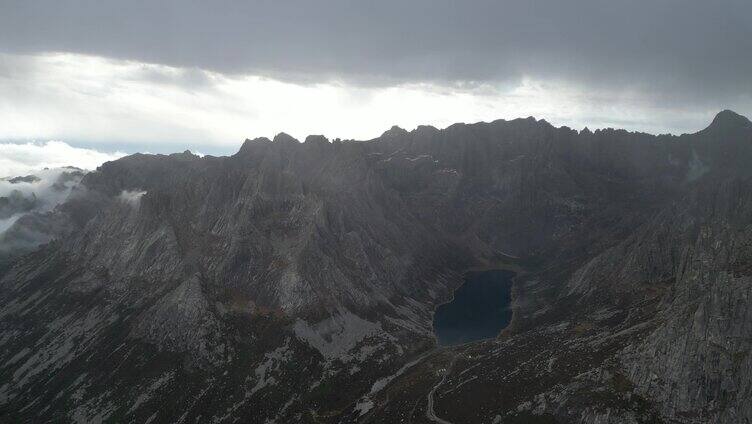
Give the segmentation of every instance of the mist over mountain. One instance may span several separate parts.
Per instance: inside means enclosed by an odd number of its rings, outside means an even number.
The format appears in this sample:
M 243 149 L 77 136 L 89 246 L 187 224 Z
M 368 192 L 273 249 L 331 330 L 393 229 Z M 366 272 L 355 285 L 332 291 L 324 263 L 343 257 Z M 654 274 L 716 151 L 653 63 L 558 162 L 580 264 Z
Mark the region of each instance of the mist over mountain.
M 254 422 L 649 423 L 744 422 L 751 419 L 752 281 L 752 125 L 747 118 L 725 109 L 704 130 L 691 134 L 658 136 L 615 129 L 577 131 L 532 118 L 405 130 L 395 126 L 374 140 L 358 141 L 309 136 L 302 143 L 287 134 L 246 140 L 234 156 L 197 156 L 188 151 L 169 155 L 134 154 L 106 163 L 85 175 L 76 169 L 0 181 L 0 217 L 22 215 L 0 237 L 3 244 L 16 232 L 33 227 L 40 241 L 0 266 L 0 420 L 11 422 Z M 451 300 L 468 271 L 513 270 L 510 325 L 496 337 L 453 346 L 438 346 L 432 326 L 434 309 Z
M 48 241 L 54 231 L 39 223 L 48 220 L 46 216 L 53 215 L 53 211 L 57 206 L 65 201 L 84 176 L 85 171 L 75 167 L 52 168 L 46 168 L 33 174 L 13 177 L 7 177 L 0 179 L 0 268 L 14 257 L 25 253 Z

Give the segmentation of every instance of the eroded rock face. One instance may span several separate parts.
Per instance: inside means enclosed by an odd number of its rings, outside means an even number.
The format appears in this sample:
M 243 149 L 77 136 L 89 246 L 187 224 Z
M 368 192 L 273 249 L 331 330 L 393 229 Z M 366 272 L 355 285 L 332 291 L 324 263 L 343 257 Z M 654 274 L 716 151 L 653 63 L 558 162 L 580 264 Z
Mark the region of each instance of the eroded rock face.
M 623 360 L 631 378 L 641 391 L 660 401 L 662 410 L 666 415 L 696 422 L 733 422 L 750 416 L 749 374 L 752 363 L 747 356 L 751 347 L 749 336 L 752 330 L 750 323 L 750 265 L 752 225 L 752 187 L 749 180 L 729 180 L 722 183 L 705 186 L 686 198 L 684 204 L 685 211 L 672 217 L 685 229 L 687 241 L 676 255 L 671 275 L 674 280 L 670 295 L 665 297 L 666 304 L 659 314 L 662 325 L 639 343 L 623 351 Z
M 62 204 L 37 219 L 51 241 L 0 271 L 0 415 L 10 420 L 197 422 L 311 422 L 388 421 L 402 418 L 443 417 L 454 422 L 513 422 L 532 418 L 565 422 L 641 422 L 664 419 L 688 422 L 752 418 L 748 397 L 750 329 L 748 315 L 750 253 L 752 128 L 747 119 L 724 110 L 707 129 L 692 135 L 658 137 L 619 130 L 575 131 L 532 119 L 452 126 L 443 130 L 423 126 L 410 132 L 395 127 L 371 142 L 334 142 L 312 135 L 302 144 L 287 135 L 246 141 L 233 157 L 198 157 L 191 154 L 134 155 L 109 163 L 86 175 Z M 528 270 L 516 282 L 514 321 L 504 338 L 433 352 L 431 313 L 462 282 L 462 272 L 469 267 L 512 261 Z

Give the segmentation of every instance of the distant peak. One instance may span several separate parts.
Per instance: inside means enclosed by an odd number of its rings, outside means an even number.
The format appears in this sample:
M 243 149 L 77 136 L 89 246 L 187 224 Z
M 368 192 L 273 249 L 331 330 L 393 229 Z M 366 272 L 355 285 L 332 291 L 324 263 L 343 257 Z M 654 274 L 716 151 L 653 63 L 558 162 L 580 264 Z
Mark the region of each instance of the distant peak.
M 406 130 L 398 126 L 394 125 L 389 130 L 385 131 L 382 135 L 382 137 L 388 138 L 392 138 L 407 135 L 408 133 Z
M 706 130 L 715 130 L 720 129 L 724 130 L 742 128 L 752 128 L 752 122 L 747 118 L 730 110 L 726 109 L 717 114 L 710 125 Z
M 4 178 L 0 179 L 1 180 L 9 182 L 10 184 L 27 183 L 33 183 L 41 181 L 41 178 L 38 177 L 34 175 L 29 175 L 25 176 L 21 176 L 9 178 Z
M 244 145 L 263 144 L 271 142 L 267 137 L 258 137 L 254 139 L 250 139 L 246 138 L 243 144 Z
M 265 137 L 259 137 L 254 139 L 250 139 L 246 138 L 238 152 L 239 153 L 248 152 L 252 150 L 254 145 L 255 146 L 263 145 L 271 142 L 272 141 Z
M 329 141 L 325 136 L 321 135 L 308 135 L 303 143 L 308 144 L 329 144 Z
M 286 133 L 282 132 L 281 132 L 275 136 L 273 140 L 273 142 L 278 143 L 293 143 L 298 144 L 299 142 L 298 140 Z
M 435 135 L 439 133 L 439 131 L 436 127 L 428 125 L 419 125 L 414 132 L 416 136 L 421 137 L 430 137 Z

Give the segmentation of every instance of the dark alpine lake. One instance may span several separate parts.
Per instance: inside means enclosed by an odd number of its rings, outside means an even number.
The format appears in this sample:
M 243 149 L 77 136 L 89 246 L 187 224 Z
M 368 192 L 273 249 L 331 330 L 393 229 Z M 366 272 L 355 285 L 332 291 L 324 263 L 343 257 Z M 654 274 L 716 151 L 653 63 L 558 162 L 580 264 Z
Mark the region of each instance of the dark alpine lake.
M 468 273 L 462 286 L 455 291 L 453 300 L 438 307 L 434 315 L 433 327 L 439 344 L 444 346 L 462 344 L 472 341 L 496 337 L 510 322 L 512 314 L 510 307 L 512 282 L 515 272 L 506 270 L 491 270 L 485 271 Z

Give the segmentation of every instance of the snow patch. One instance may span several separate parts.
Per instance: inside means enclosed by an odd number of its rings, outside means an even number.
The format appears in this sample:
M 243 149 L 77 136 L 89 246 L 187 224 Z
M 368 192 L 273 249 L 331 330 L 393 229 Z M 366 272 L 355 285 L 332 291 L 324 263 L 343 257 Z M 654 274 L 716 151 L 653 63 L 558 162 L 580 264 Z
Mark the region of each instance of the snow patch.
M 156 392 L 167 384 L 174 377 L 174 373 L 175 372 L 171 371 L 164 374 L 158 378 L 154 379 L 148 387 L 140 393 L 127 413 L 130 414 L 134 412 L 142 405 L 152 398 L 155 392 Z
M 109 418 L 117 408 L 111 401 L 105 401 L 111 393 L 107 392 L 101 395 L 96 397 L 77 407 L 70 413 L 70 417 L 73 422 L 77 424 L 99 424 L 108 421 Z
M 292 358 L 292 352 L 289 348 L 289 339 L 287 339 L 284 345 L 272 351 L 265 354 L 265 360 L 256 368 L 254 372 L 257 378 L 256 384 L 251 390 L 251 394 L 254 394 L 265 387 L 278 384 L 278 382 L 274 376 L 269 375 L 280 370 L 280 365 L 288 361 Z
M 307 343 L 323 355 L 326 360 L 341 358 L 356 346 L 358 342 L 369 336 L 382 332 L 381 324 L 368 321 L 361 318 L 346 310 L 312 325 L 302 319 L 298 319 L 293 326 L 293 331 L 298 338 Z
M 370 399 L 366 397 L 364 397 L 358 402 L 354 408 L 354 410 L 358 412 L 360 417 L 361 416 L 362 416 L 371 410 L 374 406 L 374 402 Z

